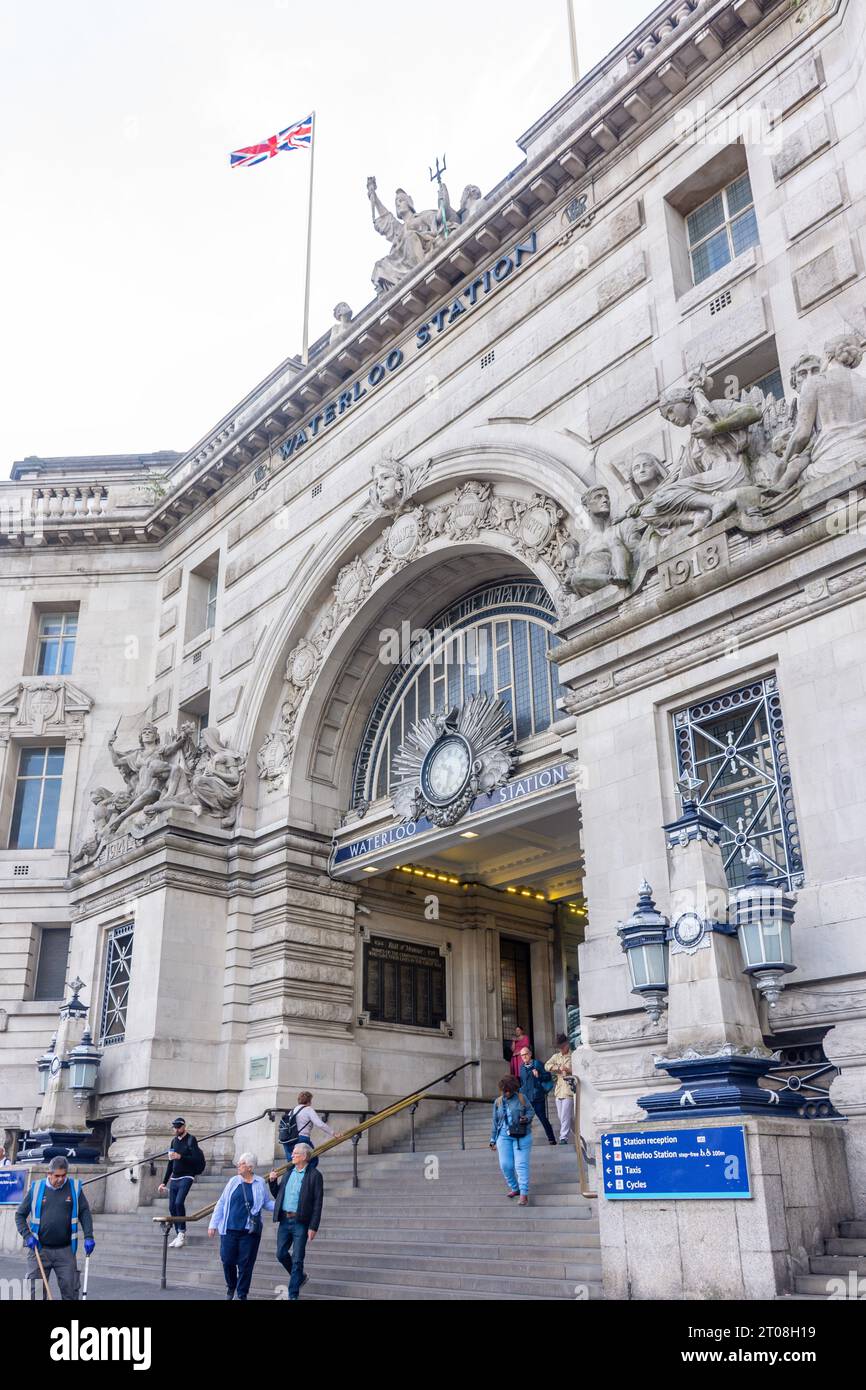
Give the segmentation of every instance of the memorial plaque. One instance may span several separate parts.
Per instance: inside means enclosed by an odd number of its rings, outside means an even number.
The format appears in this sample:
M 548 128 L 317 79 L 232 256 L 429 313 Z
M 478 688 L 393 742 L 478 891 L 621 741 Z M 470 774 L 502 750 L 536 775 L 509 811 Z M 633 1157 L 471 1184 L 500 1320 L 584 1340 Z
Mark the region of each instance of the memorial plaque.
M 373 936 L 363 945 L 364 1007 L 372 1022 L 393 1023 L 412 1027 L 437 1029 L 446 1018 L 445 961 L 436 946 Z
M 743 1126 L 698 1129 L 658 1131 L 640 1133 L 602 1133 L 601 1140 L 604 1195 L 609 1200 L 742 1199 L 751 1197 Z

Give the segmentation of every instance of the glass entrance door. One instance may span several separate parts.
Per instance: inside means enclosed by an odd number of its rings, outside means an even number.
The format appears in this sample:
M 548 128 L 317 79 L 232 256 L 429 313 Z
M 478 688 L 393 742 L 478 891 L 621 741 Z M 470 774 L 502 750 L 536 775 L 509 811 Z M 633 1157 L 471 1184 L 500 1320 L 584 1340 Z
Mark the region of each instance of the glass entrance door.
M 524 942 L 501 937 L 500 944 L 503 1056 L 506 1061 L 511 1061 L 511 1044 L 515 1027 L 520 1026 L 534 1044 L 531 998 L 530 945 Z

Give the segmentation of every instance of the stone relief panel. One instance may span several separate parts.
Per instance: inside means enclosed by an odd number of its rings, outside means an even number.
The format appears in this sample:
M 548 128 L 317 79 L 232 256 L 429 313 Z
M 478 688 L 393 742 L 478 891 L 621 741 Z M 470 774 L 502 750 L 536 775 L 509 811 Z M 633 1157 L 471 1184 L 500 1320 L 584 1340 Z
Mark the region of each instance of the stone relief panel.
M 53 735 L 67 742 L 80 742 L 84 736 L 86 718 L 93 706 L 92 698 L 64 677 L 53 678 L 37 676 L 20 680 L 0 697 L 0 743 L 5 743 L 14 737 Z
M 157 817 L 175 807 L 218 820 L 221 828 L 233 828 L 244 787 L 246 754 L 224 744 L 218 729 L 207 727 L 196 744 L 192 725 L 186 724 L 178 731 L 169 731 L 163 739 L 154 724 L 145 724 L 139 735 L 137 747 L 120 753 L 116 749 L 116 733 L 107 741 L 111 761 L 126 783 L 123 790 L 98 787 L 91 794 L 91 826 L 71 860 L 75 873 L 93 863 L 124 826 L 133 837 L 142 835 L 153 826 Z

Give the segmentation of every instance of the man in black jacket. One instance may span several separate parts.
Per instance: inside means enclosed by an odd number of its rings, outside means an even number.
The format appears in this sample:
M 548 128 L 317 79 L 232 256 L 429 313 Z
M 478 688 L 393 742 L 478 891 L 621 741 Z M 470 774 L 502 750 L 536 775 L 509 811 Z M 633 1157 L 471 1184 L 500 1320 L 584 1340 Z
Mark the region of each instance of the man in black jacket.
M 55 1156 L 49 1162 L 47 1178 L 33 1181 L 15 1213 L 16 1226 L 29 1250 L 28 1265 L 24 1278 L 31 1282 L 39 1277 L 35 1252 L 38 1248 L 47 1279 L 53 1268 L 63 1301 L 74 1301 L 79 1299 L 79 1274 L 76 1257 L 79 1225 L 84 1234 L 86 1254 L 90 1254 L 94 1247 L 92 1215 L 80 1183 L 68 1177 L 68 1164 L 65 1157 Z
M 319 1228 L 323 1203 L 323 1181 L 321 1173 L 309 1164 L 310 1145 L 299 1143 L 292 1150 L 292 1165 L 278 1183 L 276 1170 L 272 1170 L 268 1178 L 271 1193 L 275 1200 L 273 1218 L 278 1224 L 276 1256 L 290 1275 L 288 1298 L 292 1301 L 298 1300 L 300 1288 L 307 1280 L 303 1267 L 307 1241 L 314 1240 Z
M 202 1156 L 196 1138 L 187 1130 L 184 1118 L 178 1117 L 171 1123 L 175 1133 L 168 1156 L 168 1163 L 159 1192 L 164 1193 L 168 1187 L 170 1216 L 178 1218 L 174 1222 L 176 1235 L 169 1248 L 184 1248 L 186 1241 L 185 1199 L 195 1178 L 203 1169 Z

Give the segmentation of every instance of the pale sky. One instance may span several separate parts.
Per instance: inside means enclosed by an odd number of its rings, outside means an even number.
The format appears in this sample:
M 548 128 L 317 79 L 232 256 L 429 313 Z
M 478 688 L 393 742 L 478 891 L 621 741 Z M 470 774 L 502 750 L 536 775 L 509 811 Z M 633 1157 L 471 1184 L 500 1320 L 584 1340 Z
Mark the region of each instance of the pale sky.
M 0 0 L 0 186 L 5 200 L 0 228 L 3 280 L 0 344 L 0 477 L 22 457 L 188 449 L 283 358 L 300 351 L 309 154 L 288 152 L 253 168 L 229 169 L 229 151 L 264 139 L 315 109 L 317 120 L 310 341 L 330 327 L 334 303 L 345 298 L 356 312 L 372 297 L 371 268 L 388 244 L 373 231 L 364 184 L 372 173 L 388 207 L 399 184 L 422 206 L 436 206 L 427 168 L 444 152 L 453 202 L 470 181 L 486 192 L 523 159 L 515 140 L 571 86 L 565 0 L 443 0 L 430 4 L 318 0 Z M 581 68 L 585 73 L 652 11 L 652 0 L 575 0 Z

